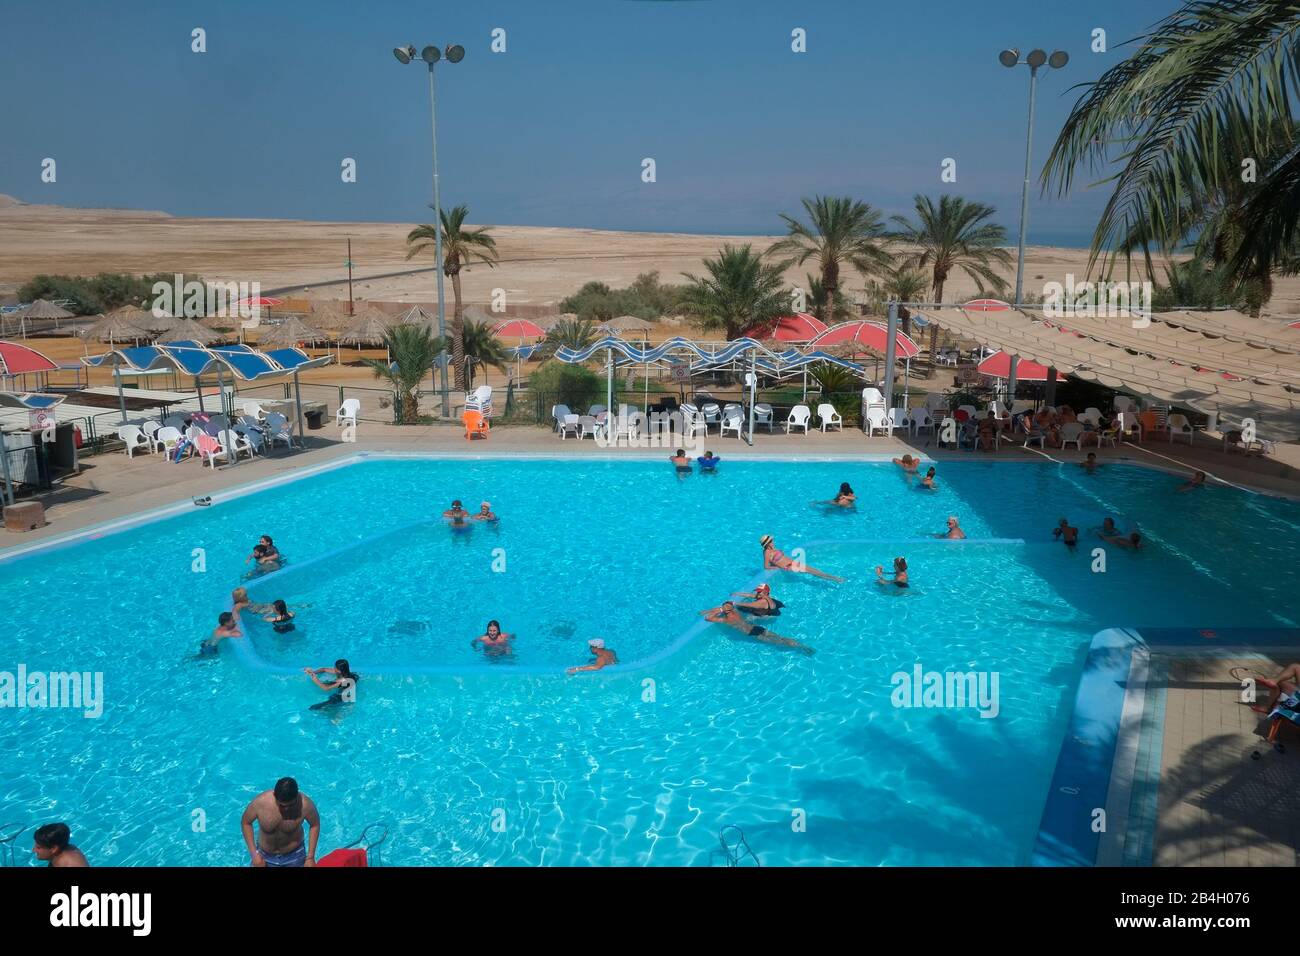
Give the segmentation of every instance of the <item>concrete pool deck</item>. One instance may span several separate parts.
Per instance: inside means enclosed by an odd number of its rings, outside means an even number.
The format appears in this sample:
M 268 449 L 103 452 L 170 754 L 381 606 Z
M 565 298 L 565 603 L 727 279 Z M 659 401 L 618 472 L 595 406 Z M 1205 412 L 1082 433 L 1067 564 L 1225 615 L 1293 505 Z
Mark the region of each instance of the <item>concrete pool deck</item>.
M 595 457 L 657 458 L 671 453 L 664 448 L 606 448 L 590 440 L 560 440 L 549 428 L 532 426 L 500 426 L 485 440 L 465 441 L 461 428 L 447 425 L 395 426 L 362 422 L 355 443 L 343 443 L 334 425 L 307 433 L 306 449 L 292 453 L 279 449 L 274 456 L 211 469 L 194 460 L 169 465 L 156 455 L 113 452 L 84 459 L 82 473 L 63 480 L 54 491 L 39 498 L 45 504 L 47 525 L 32 532 L 0 531 L 0 548 L 23 545 L 193 497 L 203 496 L 255 481 L 284 476 L 364 451 L 481 457 L 540 456 L 564 458 Z M 944 450 L 926 446 L 927 438 L 870 437 L 853 428 L 839 432 L 786 435 L 759 430 L 752 447 L 734 439 L 710 436 L 709 447 L 724 458 L 891 458 L 907 453 L 942 461 L 1043 461 L 1045 455 L 1057 461 L 1079 461 L 1085 456 L 1074 449 L 1038 451 L 1007 444 L 994 453 Z M 1272 494 L 1300 499 L 1300 471 L 1275 460 L 1248 460 L 1239 455 L 1226 455 L 1208 442 L 1195 447 L 1154 442 L 1144 446 L 1125 445 L 1098 450 L 1101 460 L 1122 460 L 1184 474 L 1199 467 L 1228 482 Z

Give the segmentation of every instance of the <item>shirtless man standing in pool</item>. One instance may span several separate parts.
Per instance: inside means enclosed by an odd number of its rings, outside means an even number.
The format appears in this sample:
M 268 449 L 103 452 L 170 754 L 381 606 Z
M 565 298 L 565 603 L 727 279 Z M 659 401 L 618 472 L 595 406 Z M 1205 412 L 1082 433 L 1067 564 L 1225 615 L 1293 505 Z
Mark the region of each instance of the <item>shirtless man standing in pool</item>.
M 814 649 L 792 639 L 770 632 L 763 627 L 749 622 L 737 611 L 733 602 L 727 600 L 719 607 L 701 612 L 709 623 L 721 623 L 736 629 L 746 636 L 762 643 L 794 649 L 810 655 L 815 653 Z
M 250 802 L 242 817 L 241 827 L 253 867 L 314 867 L 320 822 L 316 806 L 310 798 L 300 792 L 295 778 L 285 777 L 278 781 L 273 789 L 261 793 Z M 308 840 L 304 843 L 302 828 L 305 821 L 308 828 Z M 258 833 L 255 840 L 253 822 L 258 823 Z

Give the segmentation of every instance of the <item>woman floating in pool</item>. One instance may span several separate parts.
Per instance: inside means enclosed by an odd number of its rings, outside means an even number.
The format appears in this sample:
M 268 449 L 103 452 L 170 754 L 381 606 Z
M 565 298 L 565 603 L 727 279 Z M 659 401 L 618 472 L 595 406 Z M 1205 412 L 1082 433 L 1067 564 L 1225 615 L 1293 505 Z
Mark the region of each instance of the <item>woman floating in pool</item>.
M 937 490 L 936 477 L 936 469 L 932 465 L 927 471 L 925 475 L 922 479 L 919 487 L 929 490 Z
M 500 519 L 493 511 L 490 502 L 485 501 L 481 503 L 480 512 L 472 516 L 472 520 L 484 522 L 496 522 Z
M 587 642 L 590 652 L 595 657 L 593 661 L 584 666 L 577 666 L 567 669 L 566 673 L 570 675 L 581 672 L 597 671 L 611 665 L 618 663 L 617 656 L 613 650 L 606 648 L 604 640 L 600 638 L 592 638 Z
M 772 633 L 765 628 L 747 621 L 737 610 L 733 602 L 727 600 L 720 607 L 701 612 L 708 622 L 728 625 L 754 641 L 799 651 L 811 655 L 815 650 L 793 639 Z
M 272 603 L 272 613 L 267 615 L 263 619 L 267 622 L 272 623 L 274 632 L 282 634 L 296 630 L 293 621 L 295 614 L 289 610 L 284 600 L 278 599 Z
M 485 633 L 474 639 L 471 643 L 471 649 L 478 650 L 481 643 L 484 655 L 493 658 L 499 658 L 513 655 L 513 649 L 511 643 L 515 635 L 503 632 L 498 621 L 492 619 L 487 625 Z
M 345 659 L 338 659 L 333 667 L 311 668 L 303 668 L 303 672 L 307 674 L 316 686 L 331 695 L 325 700 L 310 706 L 312 710 L 331 710 L 347 703 L 354 703 L 356 698 L 355 690 L 360 678 L 358 674 L 351 670 L 349 662 Z M 320 680 L 322 675 L 329 675 L 333 678 L 327 682 Z
M 855 508 L 856 496 L 849 483 L 843 482 L 834 498 L 828 501 L 817 503 L 847 509 L 851 509 Z
M 219 616 L 218 625 L 211 635 L 202 642 L 199 651 L 199 657 L 213 656 L 218 653 L 220 641 L 230 638 L 239 638 L 244 636 L 240 630 L 236 616 L 231 612 L 222 612 Z
M 785 604 L 771 596 L 771 589 L 768 583 L 760 583 L 753 592 L 734 592 L 732 596 L 748 599 L 748 603 L 736 604 L 737 609 L 746 613 L 756 616 L 778 616 Z
M 806 573 L 841 584 L 844 579 L 799 562 L 795 562 L 774 546 L 773 536 L 769 534 L 764 536 L 759 540 L 763 550 L 764 570 L 781 570 L 796 573 Z
M 884 586 L 890 586 L 900 589 L 909 589 L 908 567 L 905 558 L 900 556 L 893 560 L 893 571 L 888 577 L 883 571 L 883 566 L 876 566 L 877 584 Z

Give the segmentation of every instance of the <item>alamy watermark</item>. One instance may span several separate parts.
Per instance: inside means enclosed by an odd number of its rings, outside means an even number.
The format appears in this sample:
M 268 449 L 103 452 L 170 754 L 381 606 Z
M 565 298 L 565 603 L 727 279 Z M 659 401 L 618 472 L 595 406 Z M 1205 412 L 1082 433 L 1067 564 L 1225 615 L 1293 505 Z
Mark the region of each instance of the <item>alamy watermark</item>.
M 161 281 L 154 283 L 151 291 L 154 297 L 151 309 L 154 317 L 179 316 L 194 318 L 209 316 L 236 317 L 245 319 L 260 318 L 261 282 L 222 282 L 185 280 L 183 274 L 175 274 L 172 283 Z
M 0 709 L 81 709 L 85 718 L 99 718 L 103 712 L 103 672 L 62 672 L 28 671 L 25 664 L 19 664 L 16 672 L 0 671 Z
M 1110 318 L 1123 317 L 1132 319 L 1133 328 L 1145 328 L 1149 326 L 1152 303 L 1153 285 L 1150 281 L 1109 281 L 1076 283 L 1073 274 L 1066 274 L 1066 283 L 1046 282 L 1043 288 L 1043 314 L 1053 318 L 1084 317 Z
M 995 718 L 1000 711 L 999 696 L 1000 672 L 976 671 L 925 671 L 918 661 L 910 672 L 904 671 L 895 672 L 891 677 L 891 702 L 897 708 L 941 708 L 950 709 L 972 708 L 978 710 L 980 718 Z

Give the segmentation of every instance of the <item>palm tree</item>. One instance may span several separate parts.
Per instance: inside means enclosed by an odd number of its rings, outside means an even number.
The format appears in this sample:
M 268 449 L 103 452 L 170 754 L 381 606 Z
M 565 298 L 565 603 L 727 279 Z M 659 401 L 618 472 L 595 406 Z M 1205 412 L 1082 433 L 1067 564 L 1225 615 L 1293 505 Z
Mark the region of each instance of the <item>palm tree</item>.
M 428 327 L 422 324 L 402 324 L 391 327 L 384 339 L 391 361 L 363 359 L 363 363 L 373 369 L 376 378 L 387 379 L 393 390 L 395 405 L 400 411 L 400 423 L 415 423 L 418 419 L 418 388 L 424 377 L 430 371 L 446 348 L 446 340 L 432 334 Z
M 1133 54 L 1089 85 L 1076 102 L 1057 139 L 1042 174 L 1043 185 L 1067 194 L 1078 172 L 1118 169 L 1104 178 L 1113 190 L 1094 232 L 1092 247 L 1094 261 L 1106 250 L 1128 253 L 1124 239 L 1137 231 L 1163 243 L 1180 240 L 1196 225 L 1187 218 L 1231 179 L 1241 179 L 1245 159 L 1257 163 L 1257 175 L 1239 209 L 1240 240 L 1226 262 L 1237 280 L 1257 280 L 1285 262 L 1300 236 L 1300 137 L 1292 120 L 1294 104 L 1300 93 L 1300 4 L 1293 0 L 1190 0 L 1142 37 Z M 1287 139 L 1268 162 L 1262 137 L 1282 125 Z
M 899 267 L 887 271 L 882 282 L 872 282 L 867 292 L 878 297 L 882 307 L 890 302 L 899 302 L 899 318 L 903 334 L 910 335 L 911 330 L 911 311 L 903 303 L 921 301 L 925 295 L 930 282 L 925 273 L 919 270 Z
M 954 196 L 942 195 L 937 208 L 929 197 L 918 195 L 914 197 L 917 220 L 914 224 L 901 215 L 890 218 L 899 227 L 895 237 L 917 248 L 905 255 L 901 267 L 906 270 L 929 270 L 934 302 L 942 303 L 945 283 L 954 270 L 959 269 L 982 286 L 986 281 L 995 291 L 1005 288 L 1005 280 L 995 271 L 994 266 L 1010 267 L 1012 261 L 1009 253 L 1002 246 L 1007 242 L 1005 228 L 987 221 L 996 212 L 993 207 Z M 937 352 L 938 326 L 931 323 L 930 352 L 932 362 Z
M 767 249 L 767 255 L 781 259 L 781 270 L 795 264 L 802 265 L 811 258 L 820 264 L 820 286 L 824 300 L 836 301 L 840 293 L 842 264 L 846 262 L 865 275 L 880 271 L 890 265 L 892 261 L 886 229 L 879 212 L 867 204 L 847 197 L 818 197 L 802 199 L 802 204 L 811 225 L 805 225 L 789 215 L 781 214 L 789 233 Z
M 493 325 L 488 321 L 479 322 L 469 319 L 464 322 L 463 337 L 463 347 L 467 365 L 466 374 L 467 390 L 473 383 L 473 363 L 494 367 L 505 373 L 510 356 L 505 347 L 493 333 Z
M 852 305 L 847 296 L 840 292 L 836 292 L 833 306 L 829 311 L 826 307 L 826 292 L 819 277 L 806 274 L 806 279 L 808 286 L 808 299 L 811 313 L 827 325 L 850 318 L 852 314 Z
M 742 330 L 752 325 L 774 321 L 787 311 L 788 300 L 780 266 L 763 262 L 762 256 L 754 253 L 751 244 L 738 247 L 724 245 L 716 259 L 706 259 L 703 264 L 709 275 L 701 277 L 683 273 L 687 281 L 682 300 L 683 311 L 692 316 L 699 327 L 706 330 L 722 329 L 728 340 L 738 337 Z
M 441 209 L 443 273 L 452 280 L 454 307 L 451 326 L 451 346 L 456 389 L 465 389 L 463 324 L 460 273 L 462 267 L 477 261 L 492 267 L 498 260 L 495 241 L 488 233 L 490 228 L 467 229 L 463 226 L 468 213 L 467 205 L 459 205 L 449 210 Z M 423 224 L 411 230 L 406 239 L 408 250 L 406 258 L 410 259 L 422 251 L 436 246 L 436 233 L 433 225 Z
M 595 341 L 599 336 L 595 323 L 591 319 L 574 318 L 559 320 L 548 332 L 543 344 L 551 351 L 560 347 L 566 347 L 575 350 L 580 350 Z

